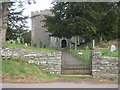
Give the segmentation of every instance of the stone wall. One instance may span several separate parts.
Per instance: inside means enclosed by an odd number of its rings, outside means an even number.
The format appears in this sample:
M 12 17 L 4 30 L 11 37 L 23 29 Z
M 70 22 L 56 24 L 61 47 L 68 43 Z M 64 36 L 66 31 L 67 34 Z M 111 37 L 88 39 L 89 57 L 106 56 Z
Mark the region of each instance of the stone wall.
M 118 58 L 116 57 L 105 57 L 101 56 L 101 52 L 95 51 L 92 53 L 92 74 L 94 77 L 101 78 L 118 78 Z
M 27 60 L 29 64 L 30 63 L 34 64 L 39 65 L 40 68 L 45 71 L 53 74 L 60 75 L 61 75 L 61 53 L 60 51 L 50 52 L 44 52 L 31 50 L 27 49 L 12 47 L 3 47 L 1 51 L 0 49 L 0 52 L 3 58 L 18 58 L 23 60 Z

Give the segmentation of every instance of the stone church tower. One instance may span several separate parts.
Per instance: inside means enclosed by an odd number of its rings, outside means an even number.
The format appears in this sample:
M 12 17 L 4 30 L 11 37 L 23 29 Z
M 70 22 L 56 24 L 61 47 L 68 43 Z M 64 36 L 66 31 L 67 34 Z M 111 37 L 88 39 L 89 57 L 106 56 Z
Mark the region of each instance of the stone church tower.
M 32 38 L 31 44 L 32 42 L 32 45 L 39 48 L 40 47 L 42 48 L 51 46 L 52 47 L 64 48 L 69 46 L 69 40 L 65 38 L 59 38 L 50 36 L 50 33 L 45 31 L 47 31 L 47 28 L 43 27 L 44 25 L 43 19 L 44 21 L 45 19 L 44 15 L 54 16 L 53 15 L 49 10 L 45 10 L 43 11 L 37 12 L 39 11 L 33 12 L 31 13 L 32 27 L 32 31 L 30 32 L 32 32 L 31 36 L 32 36 L 31 40 Z M 77 45 L 81 44 L 80 43 L 80 39 L 81 38 L 77 37 Z M 75 38 L 74 36 L 71 40 L 72 43 L 74 43 Z
M 41 21 L 45 19 L 44 15 L 51 15 L 53 14 L 48 11 L 39 11 L 41 12 L 35 11 L 37 12 L 33 12 L 31 13 L 32 23 L 32 32 L 31 30 L 32 34 L 31 33 L 32 37 L 32 44 L 36 47 L 43 47 L 41 48 L 46 47 L 48 47 L 50 44 L 50 37 L 48 32 L 46 32 L 47 30 L 44 26 L 43 28 L 44 23 Z

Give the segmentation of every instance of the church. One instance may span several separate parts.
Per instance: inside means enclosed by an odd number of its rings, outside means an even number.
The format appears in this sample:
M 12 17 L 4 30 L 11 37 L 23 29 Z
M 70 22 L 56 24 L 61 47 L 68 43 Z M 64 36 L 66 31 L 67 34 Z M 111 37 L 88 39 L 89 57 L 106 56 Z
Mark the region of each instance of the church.
M 31 41 L 32 45 L 34 45 L 36 47 L 40 48 L 51 47 L 64 48 L 69 46 L 71 42 L 71 45 L 75 43 L 76 41 L 77 45 L 80 45 L 81 42 L 84 42 L 84 39 L 80 38 L 79 36 L 73 37 L 72 36 L 71 40 L 67 40 L 69 39 L 62 37 L 64 38 L 59 38 L 51 36 L 50 37 L 50 33 L 48 31 L 47 33 L 47 28 L 43 27 L 44 25 L 43 19 L 44 21 L 45 19 L 44 15 L 54 16 L 53 15 L 49 10 L 42 10 L 44 11 L 39 11 L 31 12 L 32 29 L 31 32 Z

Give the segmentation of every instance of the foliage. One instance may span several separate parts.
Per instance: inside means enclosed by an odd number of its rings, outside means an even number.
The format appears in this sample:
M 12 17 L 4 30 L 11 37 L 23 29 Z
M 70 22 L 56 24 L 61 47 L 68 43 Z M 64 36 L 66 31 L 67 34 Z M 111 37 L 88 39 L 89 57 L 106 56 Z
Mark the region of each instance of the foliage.
M 26 23 L 27 23 L 26 19 L 28 19 L 28 16 L 25 16 L 23 15 L 24 7 L 22 6 L 21 5 L 22 2 L 16 3 L 18 2 L 11 2 L 9 3 L 8 12 L 8 23 L 7 36 L 7 40 L 15 40 L 19 37 L 20 39 L 22 36 L 26 31 L 25 32 L 26 29 L 24 28 L 27 28 Z M 18 7 L 17 5 L 18 3 Z M 18 9 L 19 7 L 19 11 Z
M 10 47 L 14 47 L 27 49 L 35 50 L 40 51 L 51 52 L 57 50 L 56 48 L 52 47 L 42 48 L 38 48 L 27 46 L 14 44 L 7 43 L 3 43 L 2 45 Z
M 15 5 L 14 6 L 15 2 L 6 2 L 2 2 L 2 17 L 3 15 L 2 21 L 3 21 L 1 30 L 0 35 L 3 37 L 0 38 L 0 42 L 5 42 L 6 40 L 6 36 L 7 36 L 7 40 L 12 39 L 10 38 L 14 39 L 17 38 L 12 36 L 14 36 L 14 34 L 13 34 L 14 32 L 15 34 L 15 37 L 16 35 L 17 34 L 21 35 L 19 34 L 20 28 L 22 30 L 24 30 L 20 27 L 25 26 L 24 21 L 24 19 L 27 17 L 23 17 L 22 18 L 21 13 L 23 10 L 23 8 L 21 8 L 26 4 L 31 4 L 35 3 L 35 0 L 26 0 L 28 1 L 20 0 L 15 1 L 18 3 L 19 3 L 19 8 L 17 7 L 13 8 Z M 13 33 L 12 33 L 11 32 L 12 29 L 13 31 L 14 29 Z M 16 9 L 17 9 L 19 10 L 15 12 Z M 16 31 L 15 30 L 16 29 L 18 30 L 18 32 Z M 7 29 L 9 29 L 8 32 L 7 31 Z M 15 27 L 15 28 L 11 28 L 14 27 Z M 20 15 L 20 19 L 19 17 Z M 19 21 L 18 23 L 17 21 L 18 21 Z M 16 25 L 16 21 L 17 23 Z M 5 34 L 7 33 L 7 35 Z M 23 4 L 24 2 L 24 5 Z
M 94 2 L 95 3 L 91 2 L 87 3 L 87 2 L 56 2 L 52 3 L 54 4 L 53 8 L 51 10 L 54 15 L 55 16 L 46 16 L 46 21 L 45 19 L 46 24 L 45 26 L 47 27 L 49 32 L 50 32 L 52 36 L 58 37 L 62 38 L 61 37 L 71 38 L 73 36 L 80 36 L 83 38 L 84 38 L 89 41 L 95 38 L 100 41 L 100 39 L 104 38 L 106 40 L 110 40 L 116 38 L 117 38 L 118 28 L 116 27 L 118 27 L 117 23 L 118 25 L 117 19 L 118 21 L 118 13 L 117 11 L 119 7 L 118 8 L 117 3 L 111 2 L 100 2 L 102 3 Z
M 29 43 L 30 45 L 31 41 L 31 31 L 28 32 L 27 30 L 24 34 L 23 32 L 22 38 L 24 39 L 24 43 Z

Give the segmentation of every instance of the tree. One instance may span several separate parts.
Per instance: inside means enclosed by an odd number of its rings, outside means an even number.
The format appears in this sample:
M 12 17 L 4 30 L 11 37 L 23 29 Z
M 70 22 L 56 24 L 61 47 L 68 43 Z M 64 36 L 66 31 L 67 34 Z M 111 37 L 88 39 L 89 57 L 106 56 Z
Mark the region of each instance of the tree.
M 51 10 L 54 15 L 55 16 L 46 16 L 46 26 L 48 27 L 48 31 L 54 36 L 59 37 L 63 37 L 70 38 L 74 36 L 80 36 L 89 41 L 90 41 L 93 39 L 98 39 L 98 41 L 102 41 L 103 37 L 106 40 L 114 39 L 117 33 L 117 15 L 118 17 L 117 11 L 117 7 L 116 3 L 112 2 L 97 3 L 89 2 L 90 3 L 82 2 L 78 3 L 74 2 L 56 2 L 58 3 L 54 3 L 53 2 L 54 6 Z
M 32 44 L 31 43 L 31 31 L 27 31 L 23 33 L 25 34 L 22 35 L 23 40 L 24 38 L 24 43 Z
M 9 11 L 8 17 L 9 21 L 8 22 L 7 37 L 7 40 L 12 40 L 10 39 L 15 40 L 19 37 L 20 39 L 22 35 L 26 29 L 24 28 L 27 28 L 26 23 L 27 23 L 26 19 L 27 21 L 28 16 L 23 16 L 24 7 L 20 6 L 20 7 L 19 11 L 16 10 L 17 8 L 21 3 L 20 2 L 18 6 L 17 7 L 15 2 L 10 2 L 9 4 L 8 13 Z
M 103 39 L 104 38 L 105 40 L 109 40 L 117 37 L 115 37 L 117 33 L 118 28 L 117 30 L 117 14 L 118 16 L 117 11 L 117 7 L 116 3 L 110 2 L 112 3 L 106 2 L 102 2 L 100 3 L 91 3 L 91 6 L 90 11 L 88 15 L 90 16 L 90 21 L 91 19 L 93 23 L 97 30 L 95 31 L 97 31 L 95 36 L 98 40 L 99 41 L 101 42 Z
M 95 28 L 93 24 L 89 21 L 88 21 L 86 17 L 87 15 L 87 9 L 85 13 L 85 11 L 86 7 L 84 7 L 86 3 L 75 3 L 63 2 L 61 3 L 57 2 L 59 3 L 54 3 L 54 6 L 52 10 L 51 11 L 53 12 L 54 16 L 46 16 L 46 26 L 48 27 L 48 31 L 51 33 L 52 33 L 53 36 L 61 38 L 61 37 L 65 37 L 69 39 L 72 39 L 70 38 L 76 36 L 87 37 L 90 33 L 94 33 L 95 32 Z M 77 42 L 75 42 L 75 49 L 76 51 Z
M 8 23 L 7 25 L 8 21 L 8 10 L 9 2 L 4 2 L 0 3 L 1 6 L 2 4 L 2 18 L 1 17 L 0 19 L 3 19 L 1 20 L 2 22 L 2 24 L 0 30 L 0 42 L 5 42 L 6 40 L 6 31 L 7 33 Z M 29 4 L 35 3 L 35 0 L 28 0 L 26 1 L 18 0 L 21 4 L 19 5 L 22 6 L 24 5 L 21 3 L 26 2 L 24 3 Z

